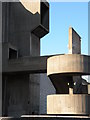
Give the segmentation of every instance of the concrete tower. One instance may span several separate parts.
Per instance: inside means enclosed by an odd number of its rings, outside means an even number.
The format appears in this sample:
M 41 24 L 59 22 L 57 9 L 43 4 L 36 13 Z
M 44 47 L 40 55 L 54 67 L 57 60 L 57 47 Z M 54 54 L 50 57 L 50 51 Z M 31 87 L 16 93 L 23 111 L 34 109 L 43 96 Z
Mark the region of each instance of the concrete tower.
M 35 2 L 31 2 L 25 3 L 21 0 L 20 2 L 0 2 L 0 41 L 1 45 L 0 48 L 2 51 L 0 55 L 2 59 L 1 64 L 2 68 L 1 71 L 1 75 L 2 79 L 0 79 L 0 115 L 3 116 L 20 116 L 24 114 L 39 114 L 39 109 L 40 89 L 40 73 L 46 73 L 46 61 L 47 57 L 40 57 L 40 38 L 41 38 L 46 35 L 49 31 L 49 5 L 47 1 L 43 2 L 39 1 Z

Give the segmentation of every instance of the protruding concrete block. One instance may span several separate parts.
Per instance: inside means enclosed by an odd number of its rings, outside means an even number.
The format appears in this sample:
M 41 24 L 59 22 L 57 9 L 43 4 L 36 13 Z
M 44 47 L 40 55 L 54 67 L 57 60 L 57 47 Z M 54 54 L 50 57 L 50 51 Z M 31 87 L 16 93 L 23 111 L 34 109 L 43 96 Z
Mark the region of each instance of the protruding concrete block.
M 47 1 L 45 0 L 44 1 L 43 3 L 41 0 L 34 0 L 32 3 L 32 0 L 27 1 L 27 2 L 24 0 L 20 0 L 20 1 L 25 8 L 35 16 L 36 14 L 37 20 L 35 18 L 34 21 L 35 22 L 39 23 L 34 27 L 36 28 L 33 28 L 32 32 L 37 36 L 40 38 L 47 34 L 49 31 L 49 5 Z M 37 16 L 38 13 L 38 18 Z
M 90 65 L 89 67 L 90 61 L 90 56 L 77 54 L 64 54 L 66 55 L 61 55 L 55 56 L 48 58 L 47 65 L 47 74 L 48 76 L 57 74 L 58 76 L 61 75 L 65 75 L 69 76 L 67 75 L 71 76 L 69 75 L 73 76 L 78 75 L 76 76 L 83 75 L 87 75 L 85 74 L 89 75 L 90 73 Z

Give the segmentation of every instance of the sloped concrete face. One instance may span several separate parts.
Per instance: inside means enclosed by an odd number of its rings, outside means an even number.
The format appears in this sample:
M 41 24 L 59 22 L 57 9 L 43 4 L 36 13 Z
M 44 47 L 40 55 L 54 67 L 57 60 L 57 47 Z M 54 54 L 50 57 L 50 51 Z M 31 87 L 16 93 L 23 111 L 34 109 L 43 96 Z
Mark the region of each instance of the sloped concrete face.
M 66 94 L 64 95 L 48 95 L 47 98 L 47 114 L 72 114 L 76 115 L 74 114 L 79 115 L 88 115 L 89 113 L 90 104 L 89 103 L 90 95 L 80 94 L 73 94 L 75 95 L 71 94 Z

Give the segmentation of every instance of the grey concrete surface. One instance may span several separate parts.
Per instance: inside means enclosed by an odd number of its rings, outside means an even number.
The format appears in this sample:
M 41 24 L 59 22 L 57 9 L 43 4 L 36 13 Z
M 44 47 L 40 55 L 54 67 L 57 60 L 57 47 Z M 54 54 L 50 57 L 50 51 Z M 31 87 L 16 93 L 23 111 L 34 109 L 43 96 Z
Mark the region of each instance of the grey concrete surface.
M 81 38 L 79 34 L 71 27 L 69 29 L 69 45 L 68 43 L 69 47 L 68 45 L 69 50 L 69 54 L 81 54 Z
M 2 61 L 3 61 L 2 65 L 3 75 L 3 79 L 2 86 L 0 86 L 1 89 L 2 87 L 2 91 L 0 91 L 2 94 L 2 99 L 0 93 L 0 97 L 3 102 L 2 105 L 2 108 L 0 104 L 0 108 L 3 116 L 20 116 L 23 114 L 39 114 L 40 86 L 40 74 L 38 73 L 45 73 L 46 71 L 46 64 L 47 56 L 45 57 L 40 57 L 40 38 L 46 35 L 49 31 L 49 4 L 47 3 L 43 3 L 41 4 L 39 0 L 39 10 L 41 12 L 36 11 L 34 14 L 33 12 L 36 8 L 36 4 L 31 3 L 27 4 L 32 7 L 28 10 L 19 2 L 3 2 L 0 8 L 0 10 L 2 6 L 2 11 L 0 11 L 0 15 L 2 16 L 2 27 L 0 27 L 0 36 L 2 39 Z M 0 24 L 1 26 L 1 21 Z M 2 35 L 1 33 L 2 30 Z M 37 73 L 39 74 L 34 74 Z
M 3 63 L 3 73 L 9 73 L 16 72 L 20 72 L 35 73 L 46 73 L 47 69 L 47 58 L 50 56 L 40 56 L 36 57 L 24 57 L 16 59 L 8 60 L 8 63 L 5 67 Z
M 79 75 L 89 75 L 90 73 L 90 56 L 77 54 L 64 54 L 66 55 L 55 56 L 48 58 L 47 65 L 47 75 L 49 76 L 53 74 L 54 76 L 54 74 L 61 75 L 63 74 L 68 76 L 69 75 L 74 75 L 72 76 Z
M 70 114 L 77 115 L 88 115 L 90 114 L 89 112 L 90 106 L 89 99 L 90 101 L 90 96 L 87 94 L 76 94 L 70 93 L 72 94 L 63 94 L 59 95 L 61 94 L 53 95 L 48 95 L 47 98 L 47 114 L 68 114 L 72 115 Z
M 2 2 L 0 2 L 0 117 L 2 114 Z
M 25 115 L 25 116 L 18 118 L 9 117 L 3 118 L 4 117 L 0 118 L 0 120 L 28 120 L 26 119 L 31 120 L 89 120 L 90 118 L 89 116 L 61 116 L 57 115 L 59 116 L 53 115 Z
M 54 94 L 56 93 L 56 91 L 50 79 L 49 78 L 48 76 L 47 78 L 47 73 L 41 73 L 40 76 L 40 114 L 47 114 L 47 95 Z

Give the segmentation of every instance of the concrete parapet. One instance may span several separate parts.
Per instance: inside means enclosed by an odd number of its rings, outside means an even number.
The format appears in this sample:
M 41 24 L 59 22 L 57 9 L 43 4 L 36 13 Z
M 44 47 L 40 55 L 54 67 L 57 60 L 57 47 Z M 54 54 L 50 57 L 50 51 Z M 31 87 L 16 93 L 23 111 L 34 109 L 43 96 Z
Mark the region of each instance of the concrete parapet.
M 86 75 L 90 74 L 90 64 L 89 66 L 90 62 L 90 56 L 77 54 L 64 54 L 66 55 L 61 55 L 55 56 L 48 58 L 47 65 L 47 74 L 48 76 L 57 74 L 58 75 Z
M 90 95 L 84 94 L 64 94 L 62 95 L 48 95 L 47 98 L 47 114 L 67 114 L 71 115 L 69 114 L 80 115 L 88 115 L 89 113 L 89 107 L 90 107 L 89 103 Z

